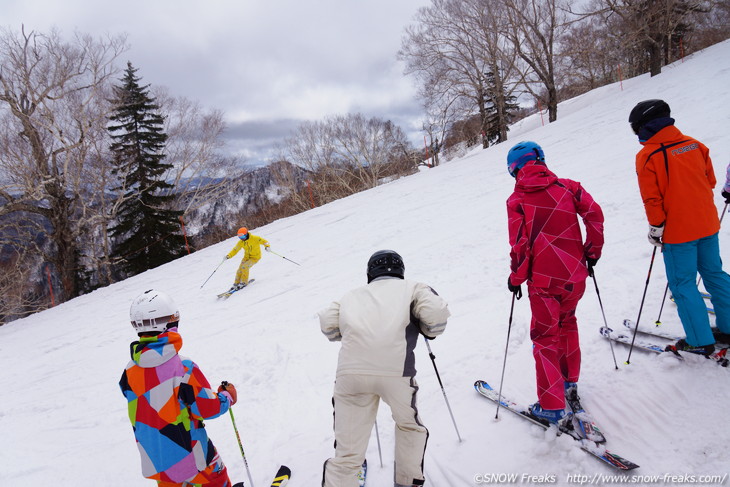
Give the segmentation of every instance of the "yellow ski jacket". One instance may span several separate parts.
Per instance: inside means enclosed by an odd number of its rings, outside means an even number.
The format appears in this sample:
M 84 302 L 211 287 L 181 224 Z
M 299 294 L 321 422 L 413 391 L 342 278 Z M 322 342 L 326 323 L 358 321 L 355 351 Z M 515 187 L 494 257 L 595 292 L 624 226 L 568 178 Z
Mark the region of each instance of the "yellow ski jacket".
M 261 237 L 249 233 L 249 238 L 246 240 L 239 240 L 234 247 L 226 256 L 229 259 L 236 255 L 242 248 L 245 249 L 244 260 L 259 260 L 261 257 L 261 245 L 263 245 L 267 248 L 270 246 L 268 241 Z

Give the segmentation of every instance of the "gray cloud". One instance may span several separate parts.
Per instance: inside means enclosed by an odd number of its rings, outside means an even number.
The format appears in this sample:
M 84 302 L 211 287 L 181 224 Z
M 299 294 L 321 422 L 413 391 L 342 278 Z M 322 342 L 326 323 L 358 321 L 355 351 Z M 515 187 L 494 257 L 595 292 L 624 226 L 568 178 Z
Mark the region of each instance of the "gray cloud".
M 272 2 L 249 0 L 219 0 L 204 2 L 197 0 L 126 0 L 121 4 L 88 0 L 3 0 L 3 23 L 16 30 L 21 26 L 43 32 L 54 26 L 67 36 L 76 31 L 98 35 L 127 33 L 130 49 L 120 58 L 120 66 L 131 60 L 146 83 L 166 86 L 172 94 L 200 101 L 206 107 L 222 110 L 229 125 L 226 137 L 231 146 L 259 146 L 285 135 L 300 120 L 317 120 L 329 115 L 359 112 L 392 120 L 408 131 L 420 131 L 420 108 L 412 80 L 404 77 L 396 57 L 404 27 L 412 20 L 418 8 L 429 4 L 431 0 L 279 0 Z

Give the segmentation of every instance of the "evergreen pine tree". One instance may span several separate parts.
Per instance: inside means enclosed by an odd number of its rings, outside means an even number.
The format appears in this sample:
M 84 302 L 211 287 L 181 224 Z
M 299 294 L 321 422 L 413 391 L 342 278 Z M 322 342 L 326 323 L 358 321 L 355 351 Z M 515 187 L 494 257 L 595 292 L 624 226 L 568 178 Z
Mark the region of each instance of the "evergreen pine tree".
M 500 93 L 494 81 L 494 75 L 491 71 L 485 73 L 486 85 L 485 95 L 486 103 L 486 124 L 485 136 L 489 144 L 504 142 L 506 139 L 501 135 L 506 133 L 509 129 L 508 125 L 512 122 L 512 113 L 518 109 L 519 105 L 516 100 L 516 96 L 506 94 L 503 89 Z M 503 106 L 504 117 L 501 121 L 497 107 L 500 102 Z
M 112 257 L 120 262 L 119 270 L 126 276 L 137 274 L 175 259 L 184 253 L 184 241 L 180 233 L 179 218 L 182 212 L 171 209 L 173 186 L 165 181 L 164 176 L 173 165 L 165 163 L 163 150 L 167 137 L 163 127 L 164 119 L 159 112 L 159 107 L 149 93 L 149 85 L 141 86 L 135 69 L 129 62 L 120 86 L 114 86 L 113 110 L 108 127 L 112 141 L 110 148 L 113 154 L 114 171 L 120 184 L 115 191 L 124 191 L 125 198 L 119 208 L 117 220 L 110 228 L 110 233 L 115 241 Z

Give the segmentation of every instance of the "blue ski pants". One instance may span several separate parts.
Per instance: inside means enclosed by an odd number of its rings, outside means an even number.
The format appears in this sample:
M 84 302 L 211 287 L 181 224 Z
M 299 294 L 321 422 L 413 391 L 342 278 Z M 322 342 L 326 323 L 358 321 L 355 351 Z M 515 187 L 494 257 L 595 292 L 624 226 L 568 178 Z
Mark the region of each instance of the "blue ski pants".
M 664 243 L 663 253 L 669 286 L 678 308 L 678 313 L 687 337 L 688 344 L 695 346 L 702 346 L 715 343 L 712 333 L 705 301 L 701 295 L 696 283 L 697 273 L 701 276 L 706 290 L 711 294 L 711 301 L 715 311 L 717 327 L 724 333 L 730 333 L 730 276 L 723 271 L 719 248 L 718 233 L 693 241 L 677 244 Z

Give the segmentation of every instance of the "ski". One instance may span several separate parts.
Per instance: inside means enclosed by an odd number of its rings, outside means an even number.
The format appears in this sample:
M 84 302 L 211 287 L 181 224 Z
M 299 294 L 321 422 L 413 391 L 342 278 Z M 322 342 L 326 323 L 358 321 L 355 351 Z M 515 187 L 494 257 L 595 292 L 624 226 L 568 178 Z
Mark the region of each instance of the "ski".
M 675 334 L 658 327 L 650 327 L 647 329 L 639 329 L 638 333 L 665 339 L 675 342 L 686 337 L 680 334 Z M 711 327 L 715 341 L 722 344 L 730 344 L 730 335 L 722 333 L 714 324 Z M 622 324 L 631 331 L 635 330 L 635 322 L 629 319 L 625 319 Z
M 681 335 L 668 332 L 664 329 L 660 327 L 655 326 L 653 327 L 649 327 L 646 329 L 639 329 L 638 333 L 674 341 L 675 342 L 685 337 Z M 623 324 L 626 328 L 632 331 L 636 328 L 634 320 L 629 319 L 624 319 Z
M 602 443 L 606 442 L 606 439 L 598 426 L 590 415 L 585 410 L 580 402 L 580 399 L 577 394 L 573 395 L 566 395 L 566 402 L 573 414 L 573 427 L 579 431 L 584 438 L 598 443 Z
M 363 487 L 366 485 L 367 465 L 367 460 L 365 459 L 357 475 L 358 481 L 358 485 L 359 487 Z
M 671 355 L 683 361 L 683 357 L 676 348 L 673 343 L 659 343 L 641 338 L 634 339 L 626 334 L 618 332 L 604 326 L 599 330 L 602 335 L 616 342 L 625 344 L 630 346 L 633 340 L 633 346 L 638 349 L 654 353 L 672 352 Z M 717 363 L 723 367 L 728 367 L 730 363 L 728 356 L 728 347 L 716 347 L 715 352 L 705 357 Z M 667 339 L 666 337 L 656 337 L 658 338 Z
M 637 337 L 635 340 L 627 334 L 615 331 L 612 329 L 605 326 L 602 326 L 599 331 L 605 337 L 617 342 L 629 345 L 633 342 L 634 348 L 650 352 L 659 353 L 665 352 L 667 344 L 658 344 L 652 341 Z M 681 359 L 681 355 L 674 355 L 676 356 Z
M 707 312 L 714 315 L 715 313 L 714 309 L 711 304 L 706 304 L 706 306 Z M 702 296 L 705 300 L 709 300 L 711 299 L 711 295 L 709 293 L 705 292 L 700 292 Z M 669 299 L 673 302 L 675 302 L 674 298 L 671 294 Z
M 291 476 L 291 470 L 286 466 L 282 465 L 277 472 L 274 479 L 271 484 L 271 487 L 283 487 L 287 485 Z
M 216 296 L 219 298 L 227 298 L 236 292 L 242 290 L 256 280 L 254 279 L 250 279 L 247 284 L 243 287 L 239 289 L 232 288 L 225 292 L 221 293 Z
M 723 367 L 728 367 L 730 364 L 730 360 L 727 355 L 729 348 L 721 348 L 715 347 L 714 351 L 711 355 L 705 356 L 705 357 L 714 361 L 719 365 Z M 667 346 L 667 351 L 670 351 L 678 355 L 679 351 L 677 349 L 674 345 Z
M 579 442 L 580 448 L 611 467 L 621 470 L 631 470 L 639 467 L 638 465 L 620 456 L 605 449 L 605 447 L 583 437 L 578 430 L 561 425 L 558 427 L 560 432 L 568 435 L 575 440 Z M 523 418 L 545 429 L 551 427 L 548 422 L 535 417 L 530 414 L 526 406 L 519 405 L 503 396 L 500 399 L 498 393 L 485 381 L 477 380 L 474 384 L 475 389 L 478 393 L 496 403 L 500 403 L 502 407 Z

